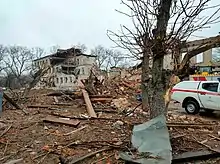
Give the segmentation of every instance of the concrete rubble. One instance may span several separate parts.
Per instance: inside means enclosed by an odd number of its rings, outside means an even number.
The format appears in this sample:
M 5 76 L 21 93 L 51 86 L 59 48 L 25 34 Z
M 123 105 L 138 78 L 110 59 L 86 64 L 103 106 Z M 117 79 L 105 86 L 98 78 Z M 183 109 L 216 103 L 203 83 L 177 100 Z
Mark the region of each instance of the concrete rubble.
M 24 97 L 17 97 L 8 92 L 4 92 L 22 109 L 17 109 L 9 102 L 4 99 L 3 104 L 3 111 L 0 118 L 0 163 L 6 163 L 14 160 L 21 159 L 23 163 L 29 164 L 36 163 L 45 163 L 50 164 L 59 163 L 63 163 L 67 164 L 72 163 L 125 163 L 120 159 L 119 152 L 136 152 L 131 143 L 132 130 L 134 126 L 138 126 L 143 123 L 149 121 L 149 114 L 141 109 L 141 105 L 136 96 L 140 91 L 140 81 L 132 79 L 117 77 L 119 78 L 109 79 L 103 82 L 97 88 L 97 94 L 88 93 L 87 99 L 92 103 L 85 103 L 85 96 L 82 92 L 82 88 L 72 91 L 63 91 L 47 89 L 33 89 Z M 174 161 L 189 160 L 195 160 L 202 157 L 211 158 L 213 154 L 218 156 L 220 151 L 219 137 L 220 125 L 218 119 L 220 115 L 209 116 L 202 114 L 193 116 L 184 114 L 182 110 L 171 107 L 166 118 L 166 124 L 172 149 L 172 156 Z M 210 161 L 214 163 L 220 158 L 215 158 Z M 95 112 L 96 116 L 92 115 L 90 111 Z M 207 154 L 198 153 L 198 151 L 203 151 Z M 13 92 L 21 93 L 18 91 L 14 90 Z M 26 113 L 21 110 L 25 109 Z

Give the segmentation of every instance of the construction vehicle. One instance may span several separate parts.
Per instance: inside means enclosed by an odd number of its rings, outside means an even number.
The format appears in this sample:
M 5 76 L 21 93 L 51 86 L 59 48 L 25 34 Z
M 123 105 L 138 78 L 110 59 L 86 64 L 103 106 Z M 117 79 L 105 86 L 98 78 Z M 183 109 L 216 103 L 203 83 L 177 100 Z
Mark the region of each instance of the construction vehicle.
M 189 78 L 190 81 L 219 81 L 220 77 L 220 66 L 214 65 L 215 64 L 211 64 L 207 66 L 196 66 L 195 69 L 194 74 L 190 75 Z

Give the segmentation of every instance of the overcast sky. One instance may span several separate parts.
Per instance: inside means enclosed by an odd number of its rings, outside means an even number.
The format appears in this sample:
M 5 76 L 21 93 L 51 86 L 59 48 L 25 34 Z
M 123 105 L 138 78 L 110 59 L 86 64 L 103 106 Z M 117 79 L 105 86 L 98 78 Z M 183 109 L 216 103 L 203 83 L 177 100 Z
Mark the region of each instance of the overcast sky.
M 16 44 L 26 46 L 34 46 L 49 47 L 53 45 L 59 45 L 63 48 L 67 48 L 78 43 L 83 43 L 90 48 L 100 44 L 109 47 L 114 45 L 108 38 L 106 34 L 107 29 L 117 31 L 121 24 L 131 25 L 130 20 L 124 16 L 116 12 L 115 9 L 125 9 L 120 4 L 120 0 L 0 0 L 0 44 Z M 218 25 L 214 25 L 210 31 L 210 29 L 197 33 L 197 35 L 204 36 L 210 36 L 217 35 L 220 30 Z M 214 4 L 218 3 L 218 0 L 212 0 Z

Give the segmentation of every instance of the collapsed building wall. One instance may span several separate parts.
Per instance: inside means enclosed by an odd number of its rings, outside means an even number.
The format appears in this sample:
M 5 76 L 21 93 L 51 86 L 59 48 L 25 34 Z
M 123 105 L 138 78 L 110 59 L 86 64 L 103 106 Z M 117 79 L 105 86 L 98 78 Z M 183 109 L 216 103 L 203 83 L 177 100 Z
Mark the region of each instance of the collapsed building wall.
M 55 89 L 72 89 L 78 87 L 78 82 L 79 80 L 88 78 L 90 71 L 94 65 L 95 63 L 95 56 L 91 55 L 83 54 L 80 49 L 70 48 L 72 49 L 62 50 L 58 50 L 57 53 L 43 57 L 34 61 L 34 65 L 39 68 L 48 67 L 50 67 L 47 72 L 41 79 L 37 85 L 37 87 L 52 87 Z

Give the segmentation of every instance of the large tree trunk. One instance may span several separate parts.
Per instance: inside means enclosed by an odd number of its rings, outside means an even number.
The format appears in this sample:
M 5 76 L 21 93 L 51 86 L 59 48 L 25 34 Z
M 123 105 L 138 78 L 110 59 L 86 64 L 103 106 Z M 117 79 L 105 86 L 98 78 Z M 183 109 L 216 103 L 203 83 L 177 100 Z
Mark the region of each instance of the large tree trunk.
M 165 109 L 164 96 L 165 92 L 165 88 L 164 83 L 165 83 L 164 79 L 163 70 L 163 60 L 164 58 L 161 54 L 160 58 L 157 58 L 153 59 L 152 74 L 152 79 L 150 83 L 150 92 L 149 96 L 150 114 L 150 118 L 153 118 L 163 113 L 164 113 Z
M 149 68 L 149 54 L 145 52 L 143 55 L 142 68 L 142 87 L 141 85 L 142 89 L 142 108 L 144 111 L 148 111 L 149 109 L 148 92 L 149 94 L 149 80 L 150 82 L 149 73 L 150 75 Z
M 163 64 L 164 56 L 167 54 L 166 49 L 167 51 L 166 42 L 166 34 L 168 22 L 170 18 L 170 10 L 172 2 L 172 0 L 161 0 L 160 3 L 158 11 L 157 20 L 157 26 L 155 30 L 154 31 L 154 45 L 152 49 L 153 55 L 152 77 L 151 86 L 150 85 L 151 92 L 149 96 L 150 114 L 150 118 L 152 118 L 156 117 L 161 114 L 166 114 L 166 111 L 164 98 L 165 94 L 165 90 L 167 86 L 165 75 L 163 69 Z

